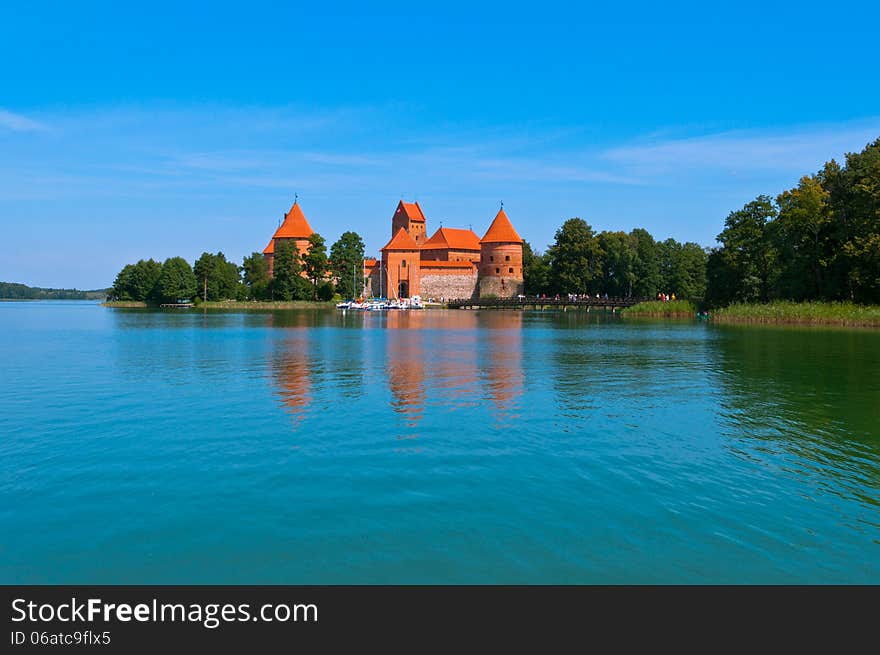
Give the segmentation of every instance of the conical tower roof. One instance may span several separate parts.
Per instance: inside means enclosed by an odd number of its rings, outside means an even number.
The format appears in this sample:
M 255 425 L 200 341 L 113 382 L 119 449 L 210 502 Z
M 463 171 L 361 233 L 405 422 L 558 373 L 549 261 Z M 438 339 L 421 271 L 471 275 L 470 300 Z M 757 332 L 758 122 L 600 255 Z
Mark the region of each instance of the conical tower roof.
M 273 236 L 273 239 L 280 238 L 308 239 L 314 232 L 296 201 L 285 216 L 283 223 L 276 231 Z
M 489 228 L 481 240 L 481 243 L 522 243 L 523 241 L 514 228 L 502 207 L 495 217 Z

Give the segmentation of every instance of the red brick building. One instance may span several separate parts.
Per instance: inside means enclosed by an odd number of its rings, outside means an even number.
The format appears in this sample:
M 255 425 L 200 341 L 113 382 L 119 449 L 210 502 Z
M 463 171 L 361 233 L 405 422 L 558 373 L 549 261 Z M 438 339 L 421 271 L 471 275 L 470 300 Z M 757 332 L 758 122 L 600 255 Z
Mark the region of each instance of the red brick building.
M 364 260 L 364 276 L 367 281 L 365 295 L 398 298 L 417 296 L 439 300 L 491 295 L 508 298 L 523 292 L 522 241 L 503 209 L 498 212 L 481 240 L 471 229 L 441 227 L 428 239 L 426 215 L 418 203 L 407 203 L 401 200 L 396 207 L 391 223 L 391 239 L 381 250 L 381 258 Z M 270 275 L 274 274 L 274 254 L 280 243 L 291 242 L 302 256 L 307 252 L 313 231 L 298 203 L 294 202 L 263 252 L 269 266 Z
M 368 281 L 366 294 L 394 298 L 416 297 L 441 299 L 465 298 L 493 294 L 499 297 L 511 297 L 523 292 L 522 241 L 503 209 L 499 211 L 481 240 L 473 230 L 441 227 L 427 240 L 427 219 L 418 203 L 404 203 L 401 199 L 392 218 L 392 238 L 381 250 L 381 260 L 365 260 L 365 276 Z

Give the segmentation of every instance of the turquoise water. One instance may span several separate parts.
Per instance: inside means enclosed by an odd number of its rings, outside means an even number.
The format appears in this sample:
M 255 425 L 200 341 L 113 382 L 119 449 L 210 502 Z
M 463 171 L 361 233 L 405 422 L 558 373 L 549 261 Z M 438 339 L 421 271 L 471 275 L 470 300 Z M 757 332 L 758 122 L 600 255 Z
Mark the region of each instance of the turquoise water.
M 689 322 L 635 322 L 595 314 L 433 311 L 387 314 L 305 310 L 259 313 L 116 310 L 85 302 L 0 303 L 0 583 L 880 583 L 880 331 L 716 326 Z

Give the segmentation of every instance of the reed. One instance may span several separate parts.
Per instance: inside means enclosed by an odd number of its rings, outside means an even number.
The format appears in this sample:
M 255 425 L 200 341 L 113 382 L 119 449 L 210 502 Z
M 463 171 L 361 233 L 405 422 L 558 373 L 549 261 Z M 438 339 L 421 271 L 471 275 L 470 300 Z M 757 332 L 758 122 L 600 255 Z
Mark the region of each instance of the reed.
M 722 322 L 815 324 L 866 326 L 880 326 L 880 306 L 860 305 L 849 302 L 806 302 L 776 301 L 768 304 L 735 303 L 711 313 L 712 320 Z
M 675 300 L 666 302 L 658 301 L 652 301 L 642 302 L 631 307 L 621 310 L 621 314 L 625 315 L 634 316 L 667 317 L 677 318 L 682 317 L 694 317 L 696 314 L 696 308 L 690 301 L 682 300 Z

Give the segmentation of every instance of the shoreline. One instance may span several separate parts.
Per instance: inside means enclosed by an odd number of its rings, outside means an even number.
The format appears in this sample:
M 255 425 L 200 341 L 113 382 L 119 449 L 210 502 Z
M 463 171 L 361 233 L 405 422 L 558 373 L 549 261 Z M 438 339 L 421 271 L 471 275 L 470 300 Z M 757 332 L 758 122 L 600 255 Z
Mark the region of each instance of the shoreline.
M 101 306 L 111 308 L 163 309 L 226 309 L 249 310 L 274 309 L 300 309 L 335 308 L 335 301 L 210 301 L 188 306 L 174 307 L 165 307 L 140 301 L 104 301 Z
M 709 312 L 708 321 L 716 324 L 802 326 L 834 326 L 850 328 L 880 328 L 880 307 L 830 303 L 777 303 L 768 305 L 734 305 Z M 174 309 L 256 311 L 304 309 L 323 310 L 335 308 L 335 301 L 211 301 L 190 307 L 164 308 L 138 301 L 105 301 L 100 306 L 119 309 Z M 617 314 L 623 318 L 640 318 L 660 320 L 698 320 L 696 307 L 686 301 L 672 301 L 663 305 L 654 301 L 622 310 Z M 445 304 L 426 305 L 425 309 L 445 309 Z

